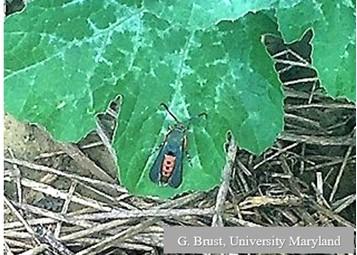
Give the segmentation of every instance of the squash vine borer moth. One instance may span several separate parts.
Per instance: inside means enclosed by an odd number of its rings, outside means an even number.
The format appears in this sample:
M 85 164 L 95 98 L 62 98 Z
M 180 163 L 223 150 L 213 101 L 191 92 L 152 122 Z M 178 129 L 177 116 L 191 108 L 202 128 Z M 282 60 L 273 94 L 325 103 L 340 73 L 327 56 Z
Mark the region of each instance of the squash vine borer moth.
M 171 117 L 175 120 L 176 124 L 171 127 L 165 137 L 164 142 L 160 146 L 160 150 L 156 158 L 152 167 L 151 167 L 149 175 L 152 182 L 160 184 L 168 185 L 173 188 L 178 188 L 182 182 L 183 162 L 184 156 L 187 152 L 187 136 L 188 124 L 186 125 L 182 122 L 169 110 L 168 106 L 162 103 L 162 105 Z M 200 113 L 197 117 L 203 116 L 207 117 L 207 113 Z M 191 118 L 186 122 L 189 122 L 193 119 Z

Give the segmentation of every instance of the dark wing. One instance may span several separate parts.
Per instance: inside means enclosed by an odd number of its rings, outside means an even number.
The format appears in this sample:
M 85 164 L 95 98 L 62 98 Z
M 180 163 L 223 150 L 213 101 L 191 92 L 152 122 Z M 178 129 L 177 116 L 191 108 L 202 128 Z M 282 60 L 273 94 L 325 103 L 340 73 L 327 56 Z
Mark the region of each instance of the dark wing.
M 160 182 L 162 163 L 164 157 L 166 144 L 166 142 L 160 149 L 159 153 L 157 155 L 153 165 L 150 170 L 149 176 L 150 176 L 151 181 L 155 183 L 159 183 Z
M 173 187 L 174 188 L 178 188 L 182 182 L 183 161 L 183 153 L 184 151 L 183 144 L 180 152 L 175 155 L 176 157 L 175 166 L 173 170 L 172 174 L 168 181 L 169 186 Z

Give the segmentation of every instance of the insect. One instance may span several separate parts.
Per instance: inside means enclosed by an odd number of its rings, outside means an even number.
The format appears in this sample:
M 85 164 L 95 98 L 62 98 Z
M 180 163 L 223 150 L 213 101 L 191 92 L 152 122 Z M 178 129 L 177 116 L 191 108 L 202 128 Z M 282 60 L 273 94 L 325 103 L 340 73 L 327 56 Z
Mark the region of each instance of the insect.
M 188 124 L 186 125 L 182 122 L 170 111 L 167 105 L 162 103 L 161 106 L 163 106 L 170 116 L 174 119 L 176 123 L 171 127 L 165 137 L 163 142 L 160 146 L 160 150 L 150 171 L 150 178 L 152 182 L 160 184 L 168 185 L 174 188 L 178 188 L 182 182 L 183 162 L 184 157 L 184 153 L 187 153 L 187 136 Z M 207 113 L 200 113 L 197 117 L 203 116 L 207 117 Z M 192 118 L 186 121 L 191 123 Z

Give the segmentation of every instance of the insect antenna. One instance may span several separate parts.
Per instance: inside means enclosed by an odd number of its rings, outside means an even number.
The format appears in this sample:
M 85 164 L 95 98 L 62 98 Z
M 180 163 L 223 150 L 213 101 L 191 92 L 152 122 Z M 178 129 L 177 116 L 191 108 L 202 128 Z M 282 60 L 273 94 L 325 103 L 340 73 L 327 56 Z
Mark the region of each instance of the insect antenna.
M 190 118 L 186 121 L 188 126 L 190 124 L 193 122 L 202 117 L 204 117 L 204 119 L 207 119 L 208 115 L 206 112 L 202 112 L 198 114 L 197 115 Z
M 165 103 L 164 103 L 159 104 L 165 108 L 165 109 L 169 114 L 176 122 L 181 123 L 181 121 L 179 121 L 177 117 L 173 114 Z
M 204 116 L 205 120 L 208 116 L 208 114 L 206 112 L 202 112 L 200 113 L 195 117 L 199 118 Z

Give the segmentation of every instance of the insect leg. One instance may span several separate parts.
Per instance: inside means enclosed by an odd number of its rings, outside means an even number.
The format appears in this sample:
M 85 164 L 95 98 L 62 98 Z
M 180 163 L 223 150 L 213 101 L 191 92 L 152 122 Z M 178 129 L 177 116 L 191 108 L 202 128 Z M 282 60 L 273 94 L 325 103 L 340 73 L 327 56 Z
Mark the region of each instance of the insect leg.
M 192 163 L 192 159 L 189 153 L 187 148 L 188 146 L 188 140 L 186 136 L 185 136 L 183 140 L 183 150 L 191 167 L 193 166 Z
M 189 164 L 192 168 L 193 167 L 192 160 L 192 159 L 188 151 L 186 149 L 185 154 L 186 156 Z
M 172 130 L 170 127 L 169 129 L 163 140 L 153 151 L 153 152 L 150 153 L 150 156 L 157 152 L 158 150 L 162 148 L 167 140 L 167 136 L 169 135 Z
M 154 154 L 164 146 L 165 141 L 164 141 L 161 143 L 157 146 L 156 146 L 152 152 L 150 152 L 149 157 L 153 155 Z

